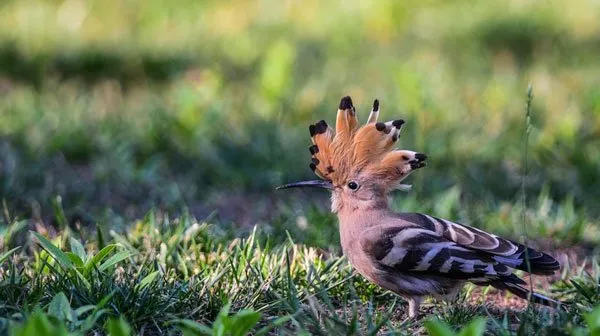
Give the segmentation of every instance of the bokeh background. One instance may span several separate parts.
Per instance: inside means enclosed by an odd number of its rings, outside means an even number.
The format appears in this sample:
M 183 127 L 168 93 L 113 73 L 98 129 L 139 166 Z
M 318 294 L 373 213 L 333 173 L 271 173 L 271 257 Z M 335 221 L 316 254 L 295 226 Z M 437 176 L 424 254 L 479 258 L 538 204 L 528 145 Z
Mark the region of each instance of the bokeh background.
M 431 212 L 516 237 L 524 234 L 564 242 L 600 242 L 600 61 L 600 2 L 586 0 L 508 1 L 343 1 L 291 0 L 233 1 L 3 0 L 0 5 L 0 191 L 5 217 L 31 218 L 33 225 L 99 226 L 104 229 L 121 229 L 152 209 L 175 214 L 187 212 L 243 234 L 257 224 L 268 233 L 292 232 L 298 241 L 321 246 L 337 245 L 335 218 L 328 211 L 327 195 L 322 192 L 297 191 L 275 194 L 275 185 L 313 177 L 310 168 L 308 125 L 320 119 L 333 120 L 340 97 L 350 94 L 363 121 L 374 97 L 381 99 L 383 119 L 403 118 L 407 123 L 399 147 L 425 152 L 430 156 L 429 166 L 411 176 L 412 192 L 395 194 L 393 202 L 395 209 Z M 527 208 L 524 226 L 521 189 L 525 170 L 526 88 L 531 82 L 534 95 L 528 153 L 528 175 L 524 185 Z

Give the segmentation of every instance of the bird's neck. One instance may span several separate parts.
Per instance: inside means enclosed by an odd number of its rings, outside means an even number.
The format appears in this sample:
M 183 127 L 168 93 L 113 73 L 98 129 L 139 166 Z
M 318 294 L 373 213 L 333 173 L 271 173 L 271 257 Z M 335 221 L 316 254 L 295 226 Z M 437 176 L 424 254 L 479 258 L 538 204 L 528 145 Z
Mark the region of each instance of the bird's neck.
M 364 200 L 348 202 L 341 200 L 335 209 L 340 223 L 341 229 L 362 228 L 362 229 L 379 224 L 381 224 L 380 219 L 391 216 L 392 214 L 387 197 L 378 197 L 368 200 Z
M 368 199 L 348 198 L 338 194 L 332 194 L 332 211 L 337 214 L 340 220 L 348 218 L 353 218 L 362 214 L 371 213 L 385 213 L 390 211 L 388 196 L 384 195 L 378 195 Z
M 390 217 L 393 217 L 393 213 L 388 204 L 387 199 L 374 202 L 362 203 L 358 205 L 349 206 L 344 203 L 337 212 L 339 223 L 341 245 L 344 253 L 354 265 L 355 257 L 352 252 L 357 250 L 353 245 L 358 244 L 364 230 L 376 225 L 380 225 L 387 222 Z

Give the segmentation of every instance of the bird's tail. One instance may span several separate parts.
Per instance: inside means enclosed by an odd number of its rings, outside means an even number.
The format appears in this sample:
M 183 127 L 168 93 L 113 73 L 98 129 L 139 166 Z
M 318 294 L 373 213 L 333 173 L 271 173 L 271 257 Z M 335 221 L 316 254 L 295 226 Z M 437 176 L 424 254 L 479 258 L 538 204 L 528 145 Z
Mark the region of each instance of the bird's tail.
M 562 305 L 562 302 L 555 300 L 543 295 L 534 292 L 532 293 L 526 288 L 517 283 L 500 281 L 495 281 L 489 284 L 498 289 L 503 290 L 507 290 L 517 296 L 523 299 L 530 300 L 535 303 L 537 303 L 556 308 L 560 305 Z
M 524 271 L 534 273 L 532 274 L 550 275 L 554 274 L 554 272 L 560 268 L 559 262 L 554 258 L 547 254 L 519 244 L 519 248 L 517 252 L 519 256 L 518 259 L 522 260 L 521 264 L 516 266 L 516 268 Z
M 548 254 L 541 252 L 517 243 L 511 242 L 518 247 L 517 251 L 511 255 L 505 256 L 496 255 L 492 257 L 495 260 L 508 266 L 521 270 L 535 274 L 546 275 L 551 275 L 560 268 L 560 266 L 557 260 Z

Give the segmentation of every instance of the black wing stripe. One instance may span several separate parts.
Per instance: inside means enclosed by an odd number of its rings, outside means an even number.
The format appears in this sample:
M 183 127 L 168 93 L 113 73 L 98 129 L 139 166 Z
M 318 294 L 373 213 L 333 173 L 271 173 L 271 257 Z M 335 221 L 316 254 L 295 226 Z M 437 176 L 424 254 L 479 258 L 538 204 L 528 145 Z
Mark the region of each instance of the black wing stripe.
M 450 252 L 449 254 L 448 248 L 442 248 L 437 254 L 430 262 L 430 267 L 429 265 L 428 271 L 440 271 L 444 272 L 442 268 L 444 264 L 448 261 L 450 257 Z
M 430 216 L 419 213 L 416 214 L 420 217 L 420 224 L 424 227 L 431 231 L 436 232 L 437 232 L 436 224 L 434 220 Z
M 365 252 L 372 256 L 377 260 L 381 260 L 387 256 L 390 252 L 394 246 L 393 236 L 394 238 L 404 228 L 394 227 L 390 227 L 385 229 L 381 232 L 382 238 L 377 240 L 367 241 L 366 246 L 362 246 Z
M 454 248 L 451 251 L 451 255 L 457 257 L 465 259 L 475 259 L 480 260 L 484 262 L 496 262 L 490 256 L 484 253 L 478 253 L 477 251 L 473 250 L 462 250 Z
M 405 255 L 399 263 L 392 266 L 396 269 L 409 271 L 410 270 L 414 270 L 425 255 L 425 251 L 421 250 L 407 250 Z

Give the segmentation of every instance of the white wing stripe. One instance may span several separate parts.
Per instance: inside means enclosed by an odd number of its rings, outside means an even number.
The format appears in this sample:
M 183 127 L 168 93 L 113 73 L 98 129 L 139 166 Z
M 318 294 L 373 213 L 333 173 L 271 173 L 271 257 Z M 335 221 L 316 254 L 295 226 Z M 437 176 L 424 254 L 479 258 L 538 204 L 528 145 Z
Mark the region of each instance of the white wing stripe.
M 431 265 L 431 260 L 440 252 L 441 248 L 437 246 L 435 246 L 430 249 L 419 263 L 417 267 L 413 270 L 420 271 L 424 271 L 428 269 Z
M 501 263 L 506 264 L 511 267 L 513 267 L 513 268 L 522 264 L 523 260 L 510 258 L 507 257 L 495 256 L 494 255 L 493 259 Z
M 426 234 L 431 235 L 432 231 L 425 229 L 413 228 L 409 228 L 401 231 L 393 238 L 393 241 L 396 246 L 400 246 L 403 245 L 404 241 L 415 237 L 419 235 L 420 234 Z
M 457 235 L 455 230 L 454 229 L 453 223 L 449 221 L 444 219 L 439 219 L 442 221 L 446 224 L 446 228 L 450 234 L 452 240 L 456 242 L 457 240 Z
M 380 262 L 385 265 L 392 266 L 401 263 L 404 257 L 405 257 L 407 253 L 407 249 L 397 247 L 393 247 L 390 251 Z
M 440 267 L 439 271 L 443 273 L 448 273 L 451 268 L 452 264 L 452 260 L 450 259 L 449 259 L 444 262 L 444 264 Z

